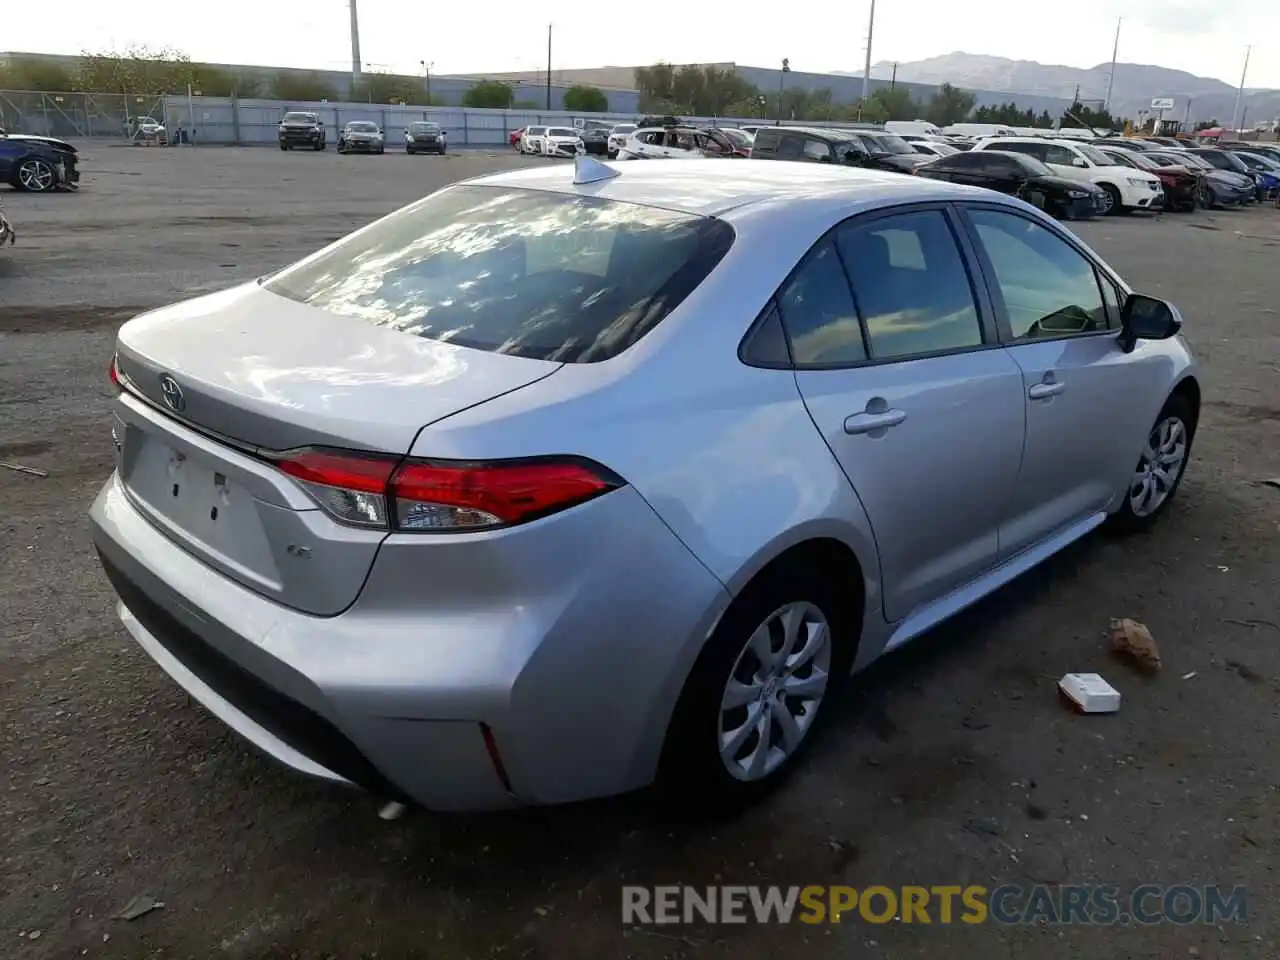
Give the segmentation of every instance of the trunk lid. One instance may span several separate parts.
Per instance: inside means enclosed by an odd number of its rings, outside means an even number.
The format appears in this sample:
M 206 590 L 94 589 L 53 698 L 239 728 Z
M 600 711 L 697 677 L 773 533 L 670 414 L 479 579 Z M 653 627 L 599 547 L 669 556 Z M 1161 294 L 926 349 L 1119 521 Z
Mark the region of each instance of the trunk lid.
M 307 446 L 325 446 L 406 455 L 420 429 L 434 421 L 538 381 L 559 369 L 561 364 L 460 347 L 337 316 L 269 293 L 252 283 L 138 316 L 120 329 L 116 364 L 128 390 L 116 406 L 118 469 L 132 500 L 170 539 L 228 577 L 283 604 L 319 615 L 337 614 L 354 602 L 386 531 L 345 526 L 329 518 L 296 482 L 263 460 L 263 454 Z

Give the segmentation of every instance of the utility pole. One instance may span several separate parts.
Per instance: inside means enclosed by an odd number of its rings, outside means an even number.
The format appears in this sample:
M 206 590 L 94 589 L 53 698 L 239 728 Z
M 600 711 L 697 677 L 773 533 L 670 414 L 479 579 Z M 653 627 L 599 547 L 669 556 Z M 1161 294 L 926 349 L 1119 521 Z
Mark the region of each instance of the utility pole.
M 1080 89 L 1080 85 L 1076 84 L 1074 89 L 1073 98 L 1073 106 L 1080 103 L 1079 94 Z
M 552 104 L 552 83 L 551 79 L 552 59 L 552 24 L 548 24 L 547 39 L 547 67 L 546 90 L 546 109 L 550 112 Z
M 862 98 L 864 102 L 869 98 L 872 60 L 872 44 L 874 28 L 875 6 L 875 0 L 871 0 L 866 46 L 866 52 L 862 92 Z
M 1231 129 L 1233 133 L 1237 128 L 1236 124 L 1246 79 L 1251 51 L 1251 46 L 1247 47 L 1241 79 L 1233 107 L 1231 119 Z
M 790 72 L 789 58 L 783 58 L 782 61 L 779 82 L 779 88 L 777 114 L 776 120 L 779 124 L 783 117 L 783 97 L 786 73 Z
M 894 89 L 896 85 L 896 74 L 899 64 L 894 61 L 892 69 L 890 89 Z
M 361 59 L 359 37 L 359 28 L 357 6 L 357 0 L 348 0 L 350 17 L 350 35 L 352 66 L 352 80 L 353 88 L 359 80 L 361 75 Z
M 1183 127 L 1183 132 L 1188 132 L 1190 128 L 1191 108 L 1194 98 L 1188 98 L 1186 106 Z
M 1109 112 L 1110 100 L 1111 100 L 1118 52 L 1118 46 L 1122 21 L 1122 18 L 1118 18 L 1113 48 L 1113 52 L 1108 79 L 1107 90 L 1103 105 L 1103 112 Z

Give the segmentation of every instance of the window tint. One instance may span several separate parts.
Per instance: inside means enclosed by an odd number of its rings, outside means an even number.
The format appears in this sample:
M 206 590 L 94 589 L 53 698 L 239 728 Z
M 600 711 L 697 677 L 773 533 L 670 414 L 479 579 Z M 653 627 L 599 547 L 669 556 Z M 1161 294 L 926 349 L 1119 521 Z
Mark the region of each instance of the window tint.
M 1014 340 L 1039 339 L 1107 330 L 1108 319 L 1092 264 L 1069 244 L 1046 228 L 1022 217 L 986 209 L 972 209 L 970 215 L 981 242 L 994 268 L 996 283 L 1004 301 Z
M 780 137 L 777 148 L 776 155 L 778 159 L 794 160 L 802 158 L 802 138 L 796 135 L 787 134 Z
M 1042 144 L 1025 143 L 1015 142 L 1011 143 L 1003 142 L 998 142 L 990 145 L 991 150 L 1003 151 L 1020 153 L 1036 157 L 1044 157 L 1046 145 Z
M 859 312 L 866 325 L 872 359 L 888 359 L 982 345 L 982 335 L 969 278 L 958 247 L 944 214 L 933 210 L 878 219 L 864 224 L 852 223 L 838 229 L 838 246 L 851 278 Z
M 820 161 L 830 161 L 830 146 L 826 143 L 822 141 L 811 139 L 804 140 L 803 152 L 805 159 Z
M 797 365 L 853 363 L 867 359 L 862 334 L 846 276 L 834 243 L 827 237 L 813 250 L 780 291 L 778 303 L 791 343 L 794 360 Z
M 1060 145 L 1052 144 L 1046 145 L 1044 156 L 1042 157 L 1049 163 L 1057 164 L 1067 166 L 1072 166 L 1075 162 L 1077 158 L 1075 153 L 1070 149 Z
M 987 163 L 989 158 L 983 156 L 983 151 L 960 153 L 943 158 L 937 162 L 936 166 L 941 169 L 962 169 L 975 170 L 980 169 Z
M 501 353 L 567 362 L 595 362 L 616 355 L 644 336 L 700 284 L 733 243 L 733 229 L 720 220 L 587 196 L 480 186 L 460 186 L 438 192 L 274 275 L 262 285 L 269 291 L 331 313 L 425 338 Z

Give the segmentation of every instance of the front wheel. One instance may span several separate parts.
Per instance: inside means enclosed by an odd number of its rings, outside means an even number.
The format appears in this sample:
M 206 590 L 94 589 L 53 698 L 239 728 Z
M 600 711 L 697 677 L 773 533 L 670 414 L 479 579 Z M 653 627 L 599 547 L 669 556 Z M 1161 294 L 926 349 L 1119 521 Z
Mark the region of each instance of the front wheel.
M 287 151 L 289 148 L 286 143 L 281 142 L 279 145 L 280 151 Z
M 326 146 L 326 140 L 320 140 L 314 143 L 313 149 L 316 151 L 321 151 L 325 150 Z
M 1176 493 L 1186 469 L 1197 422 L 1197 412 L 1185 397 L 1175 394 L 1166 402 L 1149 434 L 1129 483 L 1121 508 L 1108 519 L 1109 526 L 1118 532 L 1134 532 L 1149 527 L 1165 509 Z
M 1123 206 L 1119 189 L 1115 186 L 1111 184 L 1099 184 L 1106 196 L 1103 202 L 1103 208 L 1101 212 L 1103 216 L 1115 216 L 1120 214 L 1123 210 Z
M 848 599 L 849 584 L 836 584 L 809 565 L 797 564 L 766 573 L 746 589 L 730 608 L 700 654 L 678 700 L 665 738 L 657 785 L 660 794 L 678 807 L 706 814 L 731 811 L 779 784 L 811 742 L 819 720 L 831 711 L 823 706 L 851 667 L 858 628 Z
M 54 190 L 57 184 L 57 176 L 52 165 L 43 159 L 37 158 L 30 158 L 21 162 L 16 169 L 13 182 L 19 190 L 38 193 L 50 192 Z

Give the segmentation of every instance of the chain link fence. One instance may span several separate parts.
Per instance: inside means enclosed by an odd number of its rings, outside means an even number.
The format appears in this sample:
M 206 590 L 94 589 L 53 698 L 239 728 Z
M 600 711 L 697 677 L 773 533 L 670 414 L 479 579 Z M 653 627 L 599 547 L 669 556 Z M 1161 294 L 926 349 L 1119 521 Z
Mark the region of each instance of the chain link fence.
M 165 97 L 153 96 L 74 92 L 45 92 L 0 90 L 0 126 L 9 132 L 61 138 L 107 138 L 127 141 L 136 137 L 139 117 L 152 117 L 163 123 L 165 114 Z

